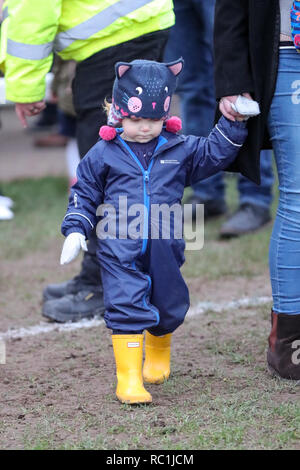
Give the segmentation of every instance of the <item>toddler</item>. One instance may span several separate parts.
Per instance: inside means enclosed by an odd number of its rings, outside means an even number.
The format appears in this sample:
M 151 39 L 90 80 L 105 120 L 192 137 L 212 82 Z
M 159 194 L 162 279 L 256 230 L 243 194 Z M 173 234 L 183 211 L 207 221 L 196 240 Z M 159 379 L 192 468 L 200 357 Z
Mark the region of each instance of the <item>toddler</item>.
M 246 123 L 242 122 L 231 122 L 223 116 L 207 138 L 176 134 L 180 129 L 178 118 L 167 119 L 177 78 L 183 68 L 183 59 L 167 64 L 144 60 L 136 60 L 130 63 L 116 63 L 116 76 L 108 119 L 108 125 L 100 129 L 101 140 L 91 149 L 80 163 L 77 172 L 77 182 L 72 188 L 67 212 L 62 225 L 62 232 L 66 237 L 61 257 L 61 264 L 67 263 L 76 257 L 81 249 L 86 250 L 86 240 L 96 225 L 99 241 L 97 254 L 101 270 L 106 311 L 104 318 L 108 328 L 112 330 L 112 340 L 117 372 L 117 384 L 116 395 L 122 403 L 148 403 L 152 401 L 151 395 L 144 387 L 144 382 L 159 384 L 168 379 L 170 372 L 170 356 L 171 334 L 182 324 L 189 307 L 189 293 L 180 271 L 184 258 L 184 239 L 176 239 L 172 225 L 169 238 L 151 238 L 150 229 L 151 210 L 154 204 L 180 204 L 185 187 L 225 169 L 236 157 L 247 135 Z M 129 237 L 127 232 L 134 220 L 130 209 L 134 203 L 145 209 L 140 211 L 140 222 L 141 236 Z M 111 217 L 115 234 L 105 237 L 100 231 L 107 212 Z M 119 206 L 119 196 L 126 199 L 129 210 L 125 217 Z M 143 367 L 143 338 L 145 330 L 145 359 Z M 161 223 L 157 222 L 160 236 Z

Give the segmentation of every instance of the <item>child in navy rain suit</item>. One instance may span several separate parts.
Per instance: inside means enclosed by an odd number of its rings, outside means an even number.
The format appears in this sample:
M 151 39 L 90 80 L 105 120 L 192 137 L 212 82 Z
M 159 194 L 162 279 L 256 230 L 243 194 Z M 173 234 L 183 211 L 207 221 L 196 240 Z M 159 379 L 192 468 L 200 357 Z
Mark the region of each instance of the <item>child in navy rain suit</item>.
M 91 149 L 79 164 L 77 173 L 78 181 L 72 188 L 67 212 L 62 225 L 62 233 L 67 237 L 62 251 L 61 264 L 69 262 L 76 257 L 81 248 L 86 249 L 85 242 L 94 226 L 99 227 L 107 214 L 102 205 L 115 209 L 115 235 L 106 238 L 100 235 L 97 254 L 101 268 L 106 311 L 104 316 L 107 327 L 111 329 L 118 381 L 116 394 L 119 400 L 126 403 L 149 403 L 152 399 L 142 382 L 161 383 L 170 376 L 170 350 L 171 334 L 183 322 L 189 307 L 189 293 L 180 271 L 184 258 L 184 239 L 175 239 L 172 227 L 169 239 L 161 238 L 151 239 L 150 226 L 151 204 L 180 204 L 185 187 L 225 169 L 236 157 L 247 135 L 246 125 L 242 122 L 232 122 L 222 117 L 208 138 L 176 134 L 178 118 L 167 119 L 172 95 L 175 89 L 177 77 L 184 65 L 181 58 L 175 62 L 166 64 L 143 60 L 137 60 L 130 63 L 117 63 L 112 104 L 109 111 L 108 124 L 100 129 L 101 140 Z M 134 204 L 141 204 L 145 208 L 141 224 L 141 237 L 124 237 L 124 218 L 119 209 L 119 196 L 126 198 L 128 209 Z M 142 370 L 144 329 L 146 330 L 145 349 L 145 362 Z M 129 209 L 126 230 L 134 218 Z

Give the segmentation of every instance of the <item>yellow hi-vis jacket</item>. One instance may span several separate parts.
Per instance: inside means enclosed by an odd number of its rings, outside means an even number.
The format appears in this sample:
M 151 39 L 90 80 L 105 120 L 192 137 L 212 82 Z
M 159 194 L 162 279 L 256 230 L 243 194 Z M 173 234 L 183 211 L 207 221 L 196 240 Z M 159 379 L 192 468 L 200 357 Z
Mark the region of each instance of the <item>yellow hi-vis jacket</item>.
M 5 0 L 3 7 L 3 20 L 1 28 L 0 63 L 5 75 L 6 98 L 11 101 L 18 102 L 35 102 L 43 99 L 45 94 L 45 76 L 51 67 L 53 59 L 53 52 L 59 54 L 62 59 L 81 61 L 101 50 L 119 44 L 148 33 L 168 28 L 174 24 L 173 0 Z

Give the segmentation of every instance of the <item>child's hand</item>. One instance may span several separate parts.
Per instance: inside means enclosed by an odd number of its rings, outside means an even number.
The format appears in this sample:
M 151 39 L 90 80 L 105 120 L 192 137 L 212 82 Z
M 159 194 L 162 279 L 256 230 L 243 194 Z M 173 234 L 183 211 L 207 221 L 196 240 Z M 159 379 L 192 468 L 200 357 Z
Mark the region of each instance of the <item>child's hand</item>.
M 222 98 L 220 101 L 219 108 L 223 115 L 228 119 L 232 121 L 242 121 L 246 120 L 250 117 L 260 114 L 259 106 L 257 102 L 253 100 L 253 99 L 249 93 L 244 93 L 241 95 L 227 96 Z
M 243 119 L 243 116 L 238 113 L 234 111 L 231 105 L 235 103 L 238 97 L 238 95 L 234 95 L 232 96 L 228 96 L 221 98 L 219 105 L 219 108 L 222 114 L 228 119 L 234 122 L 238 119 Z
M 69 234 L 66 239 L 64 243 L 61 255 L 60 261 L 60 265 L 67 264 L 73 260 L 77 257 L 81 248 L 84 252 L 88 250 L 86 244 L 85 237 L 83 234 L 76 232 L 72 232 L 74 233 Z
M 245 121 L 246 120 L 250 117 L 252 117 L 256 116 L 260 114 L 260 108 L 258 103 L 252 99 L 250 95 L 246 96 L 242 95 L 239 95 L 235 103 L 231 103 L 231 106 L 233 110 L 237 112 L 241 115 L 244 116 Z

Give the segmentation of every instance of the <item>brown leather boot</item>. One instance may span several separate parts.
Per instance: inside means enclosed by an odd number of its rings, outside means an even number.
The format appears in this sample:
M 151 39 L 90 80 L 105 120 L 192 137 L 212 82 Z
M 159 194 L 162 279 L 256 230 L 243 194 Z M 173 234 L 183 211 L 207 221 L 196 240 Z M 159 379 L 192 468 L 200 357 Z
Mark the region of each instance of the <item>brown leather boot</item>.
M 300 315 L 291 315 L 276 313 L 272 311 L 271 314 L 272 329 L 269 338 L 269 347 L 267 355 L 268 368 L 272 375 L 282 379 L 298 381 L 300 386 Z

